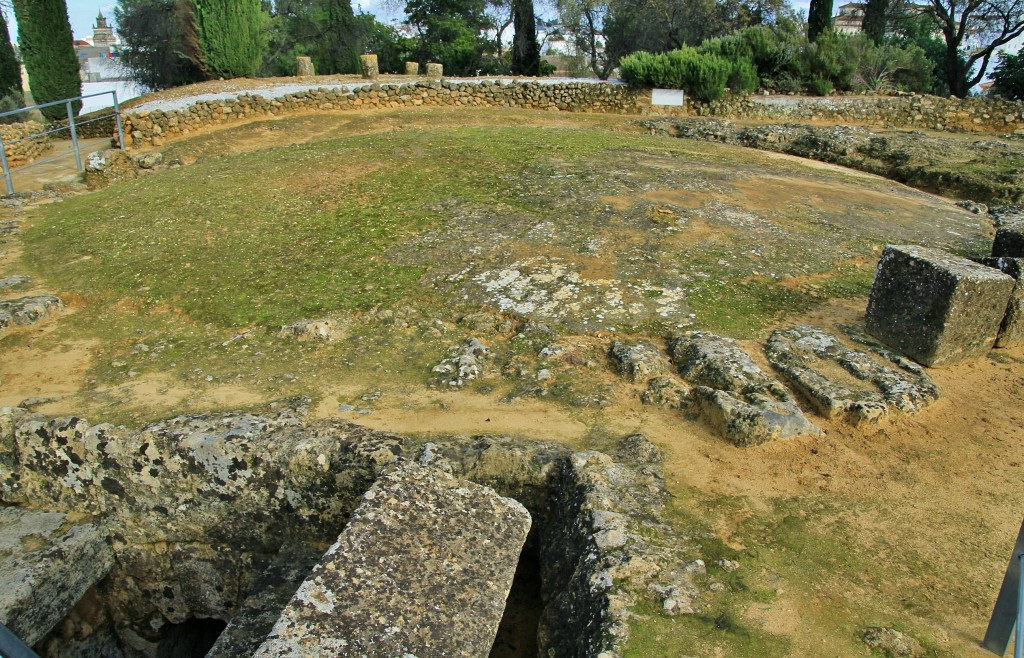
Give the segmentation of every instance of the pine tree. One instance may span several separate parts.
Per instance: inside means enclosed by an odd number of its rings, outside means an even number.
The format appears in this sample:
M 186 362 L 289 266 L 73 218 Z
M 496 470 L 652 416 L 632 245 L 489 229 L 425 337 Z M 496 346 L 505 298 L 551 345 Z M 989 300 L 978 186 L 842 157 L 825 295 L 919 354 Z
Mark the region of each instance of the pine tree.
M 808 19 L 808 38 L 811 42 L 816 41 L 821 33 L 832 29 L 832 22 L 833 0 L 811 0 L 809 8 Z
M 865 12 L 862 24 L 862 30 L 869 39 L 876 44 L 880 44 L 885 37 L 887 26 L 889 7 L 889 0 L 867 0 L 865 8 Z
M 192 0 L 195 34 L 198 43 L 203 65 L 208 75 L 227 78 L 242 77 L 254 77 L 259 69 L 267 39 L 262 9 L 260 0 Z
M 39 104 L 56 101 L 81 95 L 81 81 L 78 61 L 74 51 L 72 36 L 65 0 L 14 0 L 13 5 L 18 24 L 21 53 L 29 78 L 29 85 L 34 101 Z M 42 109 L 42 113 L 49 121 L 57 120 L 66 116 L 65 106 L 59 105 Z M 76 114 L 81 110 L 81 101 L 74 101 L 72 110 Z
M 0 52 L 0 97 L 5 97 L 13 94 L 22 100 L 22 90 L 20 66 L 9 38 L 8 26 L 5 17 L 0 13 Z
M 516 75 L 540 76 L 540 62 L 539 49 L 536 38 L 536 24 L 533 0 L 512 0 L 512 9 L 514 24 L 514 39 L 512 53 L 511 72 Z

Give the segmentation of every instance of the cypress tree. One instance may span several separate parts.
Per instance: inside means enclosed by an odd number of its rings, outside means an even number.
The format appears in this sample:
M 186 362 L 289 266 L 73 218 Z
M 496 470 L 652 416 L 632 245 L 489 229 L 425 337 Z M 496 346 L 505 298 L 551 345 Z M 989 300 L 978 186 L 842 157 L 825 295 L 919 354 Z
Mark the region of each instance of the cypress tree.
M 267 39 L 260 0 L 192 0 L 195 33 L 204 67 L 208 75 L 227 78 L 255 76 L 260 66 Z
M 862 26 L 862 30 L 869 39 L 876 44 L 880 44 L 885 36 L 887 25 L 887 16 L 889 8 L 889 0 L 867 0 Z
M 818 37 L 821 33 L 832 29 L 832 22 L 833 0 L 811 0 L 809 8 L 808 19 L 808 37 L 809 41 L 816 41 Z
M 533 0 L 512 0 L 512 6 L 514 29 L 514 38 L 512 54 L 511 70 L 513 74 L 519 75 L 540 76 L 540 64 L 539 49 L 536 38 L 536 24 Z
M 317 50 L 313 57 L 317 72 L 324 74 L 341 74 L 354 73 L 360 70 L 359 56 L 360 52 L 360 44 L 363 39 L 362 29 L 355 17 L 349 0 L 325 0 L 323 11 L 324 20 Z
M 81 81 L 78 61 L 74 51 L 72 36 L 65 0 L 14 0 L 13 5 L 18 24 L 21 53 L 29 78 L 29 85 L 34 101 L 39 104 L 51 102 L 81 95 Z M 58 105 L 43 109 L 42 113 L 49 121 L 57 120 L 66 116 L 65 106 Z M 76 115 L 81 110 L 81 100 L 73 104 L 73 111 Z
M 5 97 L 14 94 L 23 101 L 20 66 L 9 38 L 8 25 L 2 12 L 0 12 L 0 51 L 0 97 Z

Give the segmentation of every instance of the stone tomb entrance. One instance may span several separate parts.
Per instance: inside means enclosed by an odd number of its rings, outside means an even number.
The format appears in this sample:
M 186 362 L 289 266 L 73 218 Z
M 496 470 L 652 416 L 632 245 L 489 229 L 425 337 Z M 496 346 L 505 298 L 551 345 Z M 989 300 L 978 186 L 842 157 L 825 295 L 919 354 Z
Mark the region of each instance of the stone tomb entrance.
M 429 616 L 442 603 L 492 623 L 486 643 L 476 635 L 476 655 L 532 656 L 553 650 L 556 655 L 592 655 L 615 650 L 626 636 L 624 595 L 614 584 L 620 574 L 644 582 L 630 560 L 649 567 L 655 560 L 644 539 L 630 531 L 634 514 L 656 515 L 665 497 L 658 467 L 617 462 L 602 453 L 573 453 L 562 445 L 497 437 L 456 438 L 437 446 L 337 421 L 305 422 L 304 400 L 264 414 L 244 413 L 181 417 L 134 431 L 73 418 L 43 419 L 21 409 L 0 409 L 0 492 L 4 504 L 50 510 L 91 527 L 97 551 L 113 554 L 105 568 L 93 570 L 81 600 L 33 614 L 32 642 L 41 656 L 128 656 L 199 655 L 216 638 L 206 655 L 213 657 L 323 655 L 330 647 L 303 654 L 287 638 L 324 637 L 307 616 L 312 611 L 338 625 L 337 614 L 358 609 L 327 578 L 350 567 L 366 574 L 404 552 L 382 540 L 389 523 L 397 540 L 440 541 L 429 529 L 419 537 L 404 525 L 407 512 L 425 520 L 455 514 L 452 535 L 475 523 L 499 532 L 463 544 L 485 552 L 501 567 L 501 576 L 475 574 L 471 566 L 487 559 L 469 556 L 463 565 L 442 550 L 426 550 L 412 565 L 396 562 L 380 572 L 388 577 L 407 567 L 424 583 L 377 591 L 367 583 L 355 588 L 356 599 L 366 611 L 379 611 L 385 634 L 418 638 L 420 658 L 470 645 L 471 622 L 443 628 Z M 480 495 L 521 520 L 481 521 L 479 500 L 464 508 L 434 500 L 421 481 L 404 496 L 394 493 L 409 485 L 410 473 L 429 473 L 434 484 L 454 496 Z M 48 600 L 45 588 L 61 586 L 56 576 L 22 597 L 22 606 Z M 38 568 L 56 573 L 82 565 L 39 559 Z M 16 605 L 0 604 L 0 621 L 8 623 Z M 502 535 L 518 522 L 518 539 L 508 543 Z M 479 590 L 476 602 L 458 600 L 459 593 Z M 676 582 L 669 587 L 676 598 L 689 586 Z M 336 636 L 337 644 L 354 642 L 355 634 Z

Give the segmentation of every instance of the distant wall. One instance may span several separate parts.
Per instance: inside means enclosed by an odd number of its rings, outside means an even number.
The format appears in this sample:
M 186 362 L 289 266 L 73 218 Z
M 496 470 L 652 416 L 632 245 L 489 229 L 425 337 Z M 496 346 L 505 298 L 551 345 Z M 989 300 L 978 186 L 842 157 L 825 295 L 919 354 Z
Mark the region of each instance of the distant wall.
M 461 82 L 453 81 L 419 81 L 414 83 L 368 84 L 351 88 L 322 88 L 298 92 L 273 99 L 244 94 L 235 98 L 198 102 L 182 110 L 142 112 L 126 114 L 124 131 L 128 146 L 160 146 L 167 139 L 212 126 L 259 116 L 277 116 L 306 111 L 323 111 L 456 106 L 485 107 L 511 107 L 555 111 L 642 114 L 649 107 L 650 91 L 631 89 L 621 84 L 580 82 L 486 81 Z
M 684 114 L 735 119 L 874 125 L 902 128 L 1024 134 L 1024 102 L 977 98 L 959 99 L 917 95 L 895 96 L 857 95 L 829 97 L 753 96 L 725 99 L 707 104 L 688 100 L 685 108 L 651 107 L 651 90 L 635 90 L 618 83 L 577 81 L 444 81 L 369 84 L 347 88 L 322 88 L 298 91 L 275 99 L 246 93 L 234 98 L 200 101 L 181 110 L 127 112 L 123 118 L 127 147 L 161 146 L 165 140 L 213 126 L 255 117 L 285 115 L 300 112 L 454 106 L 485 107 L 508 107 L 555 111 L 627 114 Z M 94 124 L 96 133 L 113 134 L 113 121 Z
M 977 98 L 962 99 L 915 95 L 894 96 L 856 95 L 816 98 L 783 96 L 732 97 L 708 104 L 688 102 L 689 115 L 739 119 L 778 121 L 820 121 L 829 123 L 875 125 L 903 128 L 1024 134 L 1024 102 Z
M 20 123 L 0 125 L 0 136 L 3 140 L 5 147 L 5 152 L 9 166 L 16 166 L 29 163 L 35 160 L 45 153 L 50 147 L 50 137 L 46 135 L 31 138 L 24 141 L 18 141 L 30 135 L 41 132 L 47 129 L 44 124 L 33 121 Z

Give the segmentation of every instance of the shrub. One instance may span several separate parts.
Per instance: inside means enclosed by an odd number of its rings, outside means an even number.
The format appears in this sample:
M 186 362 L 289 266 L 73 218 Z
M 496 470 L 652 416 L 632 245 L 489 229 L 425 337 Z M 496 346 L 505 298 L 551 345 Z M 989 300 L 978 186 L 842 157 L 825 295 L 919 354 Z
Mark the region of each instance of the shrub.
M 809 90 L 822 89 L 821 79 L 829 81 L 833 87 L 842 90 L 851 89 L 857 65 L 849 50 L 849 38 L 831 31 L 825 31 L 820 34 L 817 41 L 807 45 L 800 51 L 795 63 L 799 77 L 806 81 Z
M 706 102 L 717 100 L 723 96 L 726 84 L 733 69 L 731 62 L 714 55 L 702 54 L 692 48 L 685 48 L 658 55 L 640 51 L 623 58 L 620 62 L 620 76 L 632 86 L 683 89 L 695 99 Z
M 758 88 L 759 82 L 759 78 L 756 67 L 748 60 L 739 60 L 731 63 L 731 69 L 727 84 L 732 92 L 738 94 L 748 94 L 754 92 Z
M 857 90 L 889 91 L 899 89 L 921 92 L 929 92 L 933 85 L 932 74 L 933 64 L 921 48 L 911 43 L 902 47 L 892 42 L 876 45 L 870 38 L 863 34 L 857 34 L 847 41 L 847 53 L 854 65 L 855 72 L 852 81 L 852 87 Z
M 823 78 L 815 78 L 807 81 L 807 91 L 813 95 L 820 96 L 826 96 L 830 94 L 834 91 L 834 86 L 831 80 Z
M 0 113 L 16 110 L 24 107 L 24 97 L 20 92 L 12 91 L 0 97 Z M 0 118 L 0 123 L 9 124 L 23 122 L 29 119 L 27 113 L 19 113 Z

